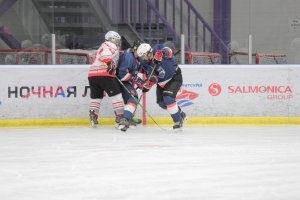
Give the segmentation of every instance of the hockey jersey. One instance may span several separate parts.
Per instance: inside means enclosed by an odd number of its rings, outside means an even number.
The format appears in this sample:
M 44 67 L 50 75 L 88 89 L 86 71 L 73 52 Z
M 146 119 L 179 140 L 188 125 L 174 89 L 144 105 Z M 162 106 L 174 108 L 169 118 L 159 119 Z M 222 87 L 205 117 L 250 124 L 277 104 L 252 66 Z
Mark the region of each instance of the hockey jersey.
M 143 68 L 143 69 L 147 71 L 147 74 L 151 73 L 150 71 L 155 67 L 154 70 L 153 74 L 158 77 L 158 83 L 156 83 L 162 87 L 163 87 L 171 80 L 173 76 L 176 72 L 178 66 L 174 59 L 173 53 L 171 49 L 169 47 L 165 47 L 161 44 L 158 44 L 153 47 L 153 53 L 155 54 L 157 50 L 161 50 L 163 53 L 163 57 L 161 62 L 160 62 L 155 66 L 155 64 L 152 62 L 142 62 Z
M 119 58 L 119 50 L 115 44 L 109 41 L 105 41 L 107 42 L 102 43 L 98 50 L 97 51 L 94 56 L 93 62 L 89 70 L 89 72 L 88 77 L 99 76 L 108 76 L 115 77 L 115 73 L 111 74 L 107 72 L 108 63 L 109 64 L 115 68 L 117 67 Z
M 133 52 L 131 48 L 127 49 L 127 50 L 120 54 L 117 74 L 118 78 L 122 81 L 129 81 L 133 79 L 137 75 L 139 68 L 139 62 L 135 57 Z

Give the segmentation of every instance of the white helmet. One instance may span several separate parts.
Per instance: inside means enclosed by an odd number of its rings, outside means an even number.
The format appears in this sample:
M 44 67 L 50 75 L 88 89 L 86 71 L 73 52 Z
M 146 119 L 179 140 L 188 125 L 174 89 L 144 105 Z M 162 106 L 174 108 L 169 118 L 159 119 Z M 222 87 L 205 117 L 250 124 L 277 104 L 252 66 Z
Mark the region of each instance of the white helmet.
M 113 43 L 117 46 L 120 47 L 121 45 L 121 37 L 117 32 L 113 31 L 108 31 L 105 35 L 105 40 L 108 41 L 112 42 Z
M 140 44 L 137 50 L 137 53 L 139 57 L 145 56 L 149 55 L 147 54 L 153 51 L 152 50 L 151 46 L 147 43 L 144 43 Z

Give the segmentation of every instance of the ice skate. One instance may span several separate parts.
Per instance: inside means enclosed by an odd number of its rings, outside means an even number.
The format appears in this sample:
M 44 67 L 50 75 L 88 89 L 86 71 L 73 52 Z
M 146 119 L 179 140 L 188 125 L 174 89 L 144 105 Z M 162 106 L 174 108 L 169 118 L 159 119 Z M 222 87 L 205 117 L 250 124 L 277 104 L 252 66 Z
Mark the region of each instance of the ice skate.
M 130 128 L 131 128 L 135 129 L 138 124 L 141 124 L 142 120 L 138 118 L 132 118 L 130 121 Z
M 138 118 L 133 117 L 131 120 L 131 123 L 135 123 L 137 125 L 142 123 L 142 120 Z
M 182 111 L 180 111 L 180 114 L 182 123 L 183 125 L 184 121 L 187 121 L 188 119 L 187 115 Z
M 116 116 L 115 121 L 115 128 L 118 129 L 119 129 L 119 125 L 121 117 L 120 116 Z
M 98 115 L 96 114 L 94 110 L 90 110 L 89 112 L 91 112 L 89 114 L 91 125 L 93 128 L 97 128 L 97 126 L 99 123 L 97 119 L 98 119 Z
M 182 131 L 182 120 L 178 122 L 175 122 L 173 126 L 173 130 L 176 132 Z
M 131 123 L 127 120 L 129 119 L 124 118 L 120 118 L 120 120 L 119 124 L 118 129 L 124 132 L 129 128 L 130 124 Z

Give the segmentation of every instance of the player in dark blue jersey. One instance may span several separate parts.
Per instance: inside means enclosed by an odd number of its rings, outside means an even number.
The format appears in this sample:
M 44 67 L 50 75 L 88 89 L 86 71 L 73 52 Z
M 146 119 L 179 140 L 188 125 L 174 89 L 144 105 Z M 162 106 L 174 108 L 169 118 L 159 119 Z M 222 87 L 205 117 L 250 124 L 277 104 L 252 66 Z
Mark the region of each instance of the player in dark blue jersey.
M 141 61 L 141 64 L 145 71 L 147 71 L 148 76 L 150 74 L 157 78 L 157 81 L 155 82 L 154 78 L 150 77 L 150 81 L 144 85 L 144 88 L 149 89 L 156 83 L 157 85 L 156 96 L 157 94 L 157 102 L 160 107 L 167 110 L 170 114 L 173 120 L 174 124 L 173 129 L 176 131 L 181 130 L 184 120 L 186 120 L 186 115 L 179 107 L 176 102 L 176 96 L 182 84 L 183 80 L 181 70 L 178 65 L 174 60 L 173 52 L 170 48 L 160 44 L 157 45 L 152 49 L 150 45 L 146 43 L 142 43 L 139 47 L 137 51 L 139 57 Z M 153 74 L 151 73 L 154 68 Z
M 139 69 L 139 62 L 137 54 L 137 49 L 140 44 L 140 40 L 135 40 L 131 48 L 129 48 L 122 53 L 119 58 L 119 61 L 117 71 L 117 75 L 120 80 L 123 84 L 122 90 L 122 94 L 125 105 L 124 110 L 124 116 L 130 124 L 130 125 L 134 125 L 134 126 L 142 122 L 141 121 L 140 119 L 135 119 L 133 118 L 138 102 L 137 103 L 138 95 L 136 90 L 134 87 L 137 76 Z M 127 130 L 128 126 L 123 129 L 123 132 Z M 125 85 L 126 89 L 124 87 Z

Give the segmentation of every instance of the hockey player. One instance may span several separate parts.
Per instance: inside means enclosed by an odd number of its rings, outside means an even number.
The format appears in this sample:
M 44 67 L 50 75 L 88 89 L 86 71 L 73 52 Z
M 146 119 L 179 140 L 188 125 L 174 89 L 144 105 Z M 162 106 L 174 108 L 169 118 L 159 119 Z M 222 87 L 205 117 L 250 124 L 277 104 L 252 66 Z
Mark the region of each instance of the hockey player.
M 140 44 L 140 40 L 135 40 L 131 48 L 128 48 L 125 52 L 120 55 L 119 62 L 117 70 L 117 75 L 119 79 L 122 83 L 122 94 L 125 105 L 124 112 L 124 118 L 126 118 L 130 123 L 130 125 L 137 126 L 135 125 L 141 123 L 141 119 L 133 119 L 134 114 L 137 107 L 138 102 L 138 95 L 136 90 L 134 87 L 137 76 L 139 69 L 139 62 L 137 54 L 137 49 Z M 129 127 L 124 127 L 123 130 L 124 132 Z
M 119 123 L 119 129 L 123 128 L 126 124 L 126 120 L 123 117 L 124 107 L 124 103 L 122 97 L 120 85 L 115 75 L 118 62 L 119 58 L 119 49 L 121 45 L 121 36 L 117 32 L 113 31 L 108 31 L 105 35 L 105 42 L 101 44 L 94 57 L 94 60 L 89 70 L 88 78 L 91 91 L 90 96 L 90 100 L 89 113 L 91 123 L 93 127 L 96 127 L 98 124 L 99 111 L 101 106 L 101 102 L 104 96 L 104 91 L 111 99 L 116 119 Z
M 152 50 L 150 45 L 146 43 L 142 43 L 139 47 L 137 51 L 139 56 L 141 60 L 141 64 L 148 69 L 148 74 L 151 69 L 155 69 L 153 75 L 157 77 L 157 88 L 156 92 L 157 98 L 157 104 L 162 108 L 167 110 L 170 114 L 172 118 L 174 123 L 173 128 L 176 131 L 181 130 L 184 120 L 186 120 L 186 115 L 179 107 L 176 102 L 176 96 L 182 84 L 183 80 L 181 70 L 178 65 L 174 60 L 173 53 L 169 47 L 165 47 L 161 44 L 156 45 Z M 148 82 L 150 83 L 145 83 L 144 87 L 150 89 L 154 82 Z

